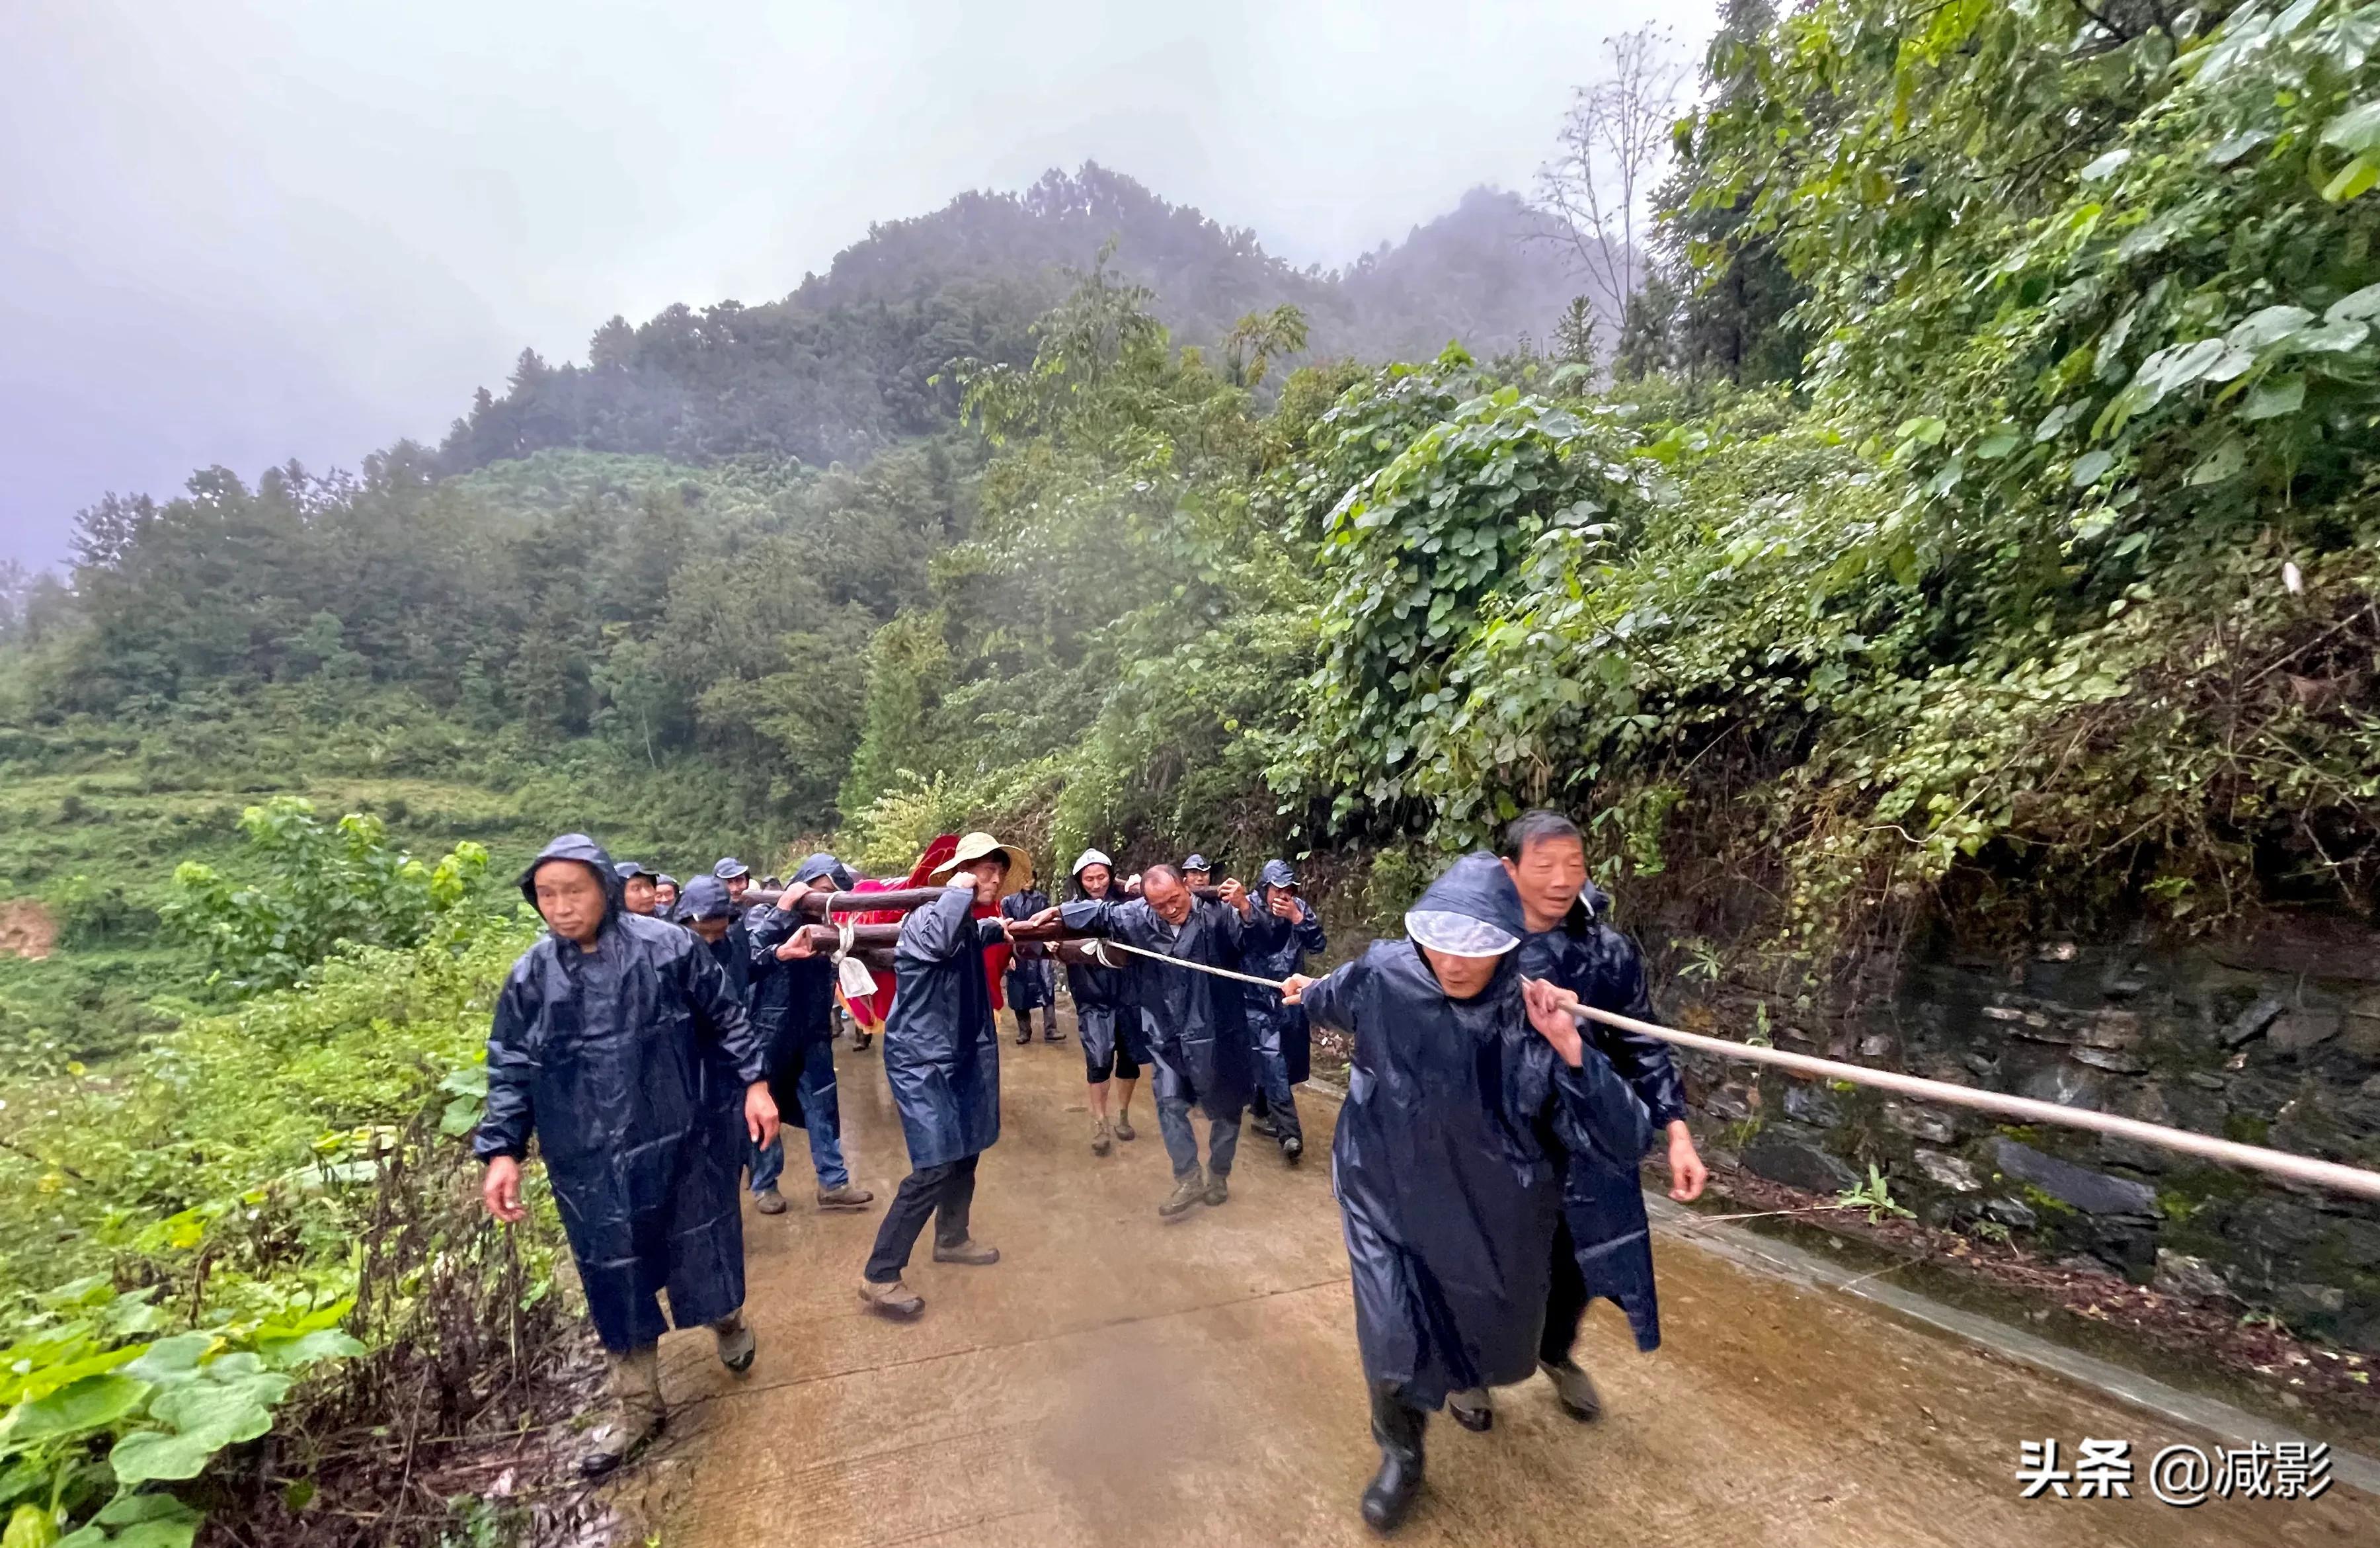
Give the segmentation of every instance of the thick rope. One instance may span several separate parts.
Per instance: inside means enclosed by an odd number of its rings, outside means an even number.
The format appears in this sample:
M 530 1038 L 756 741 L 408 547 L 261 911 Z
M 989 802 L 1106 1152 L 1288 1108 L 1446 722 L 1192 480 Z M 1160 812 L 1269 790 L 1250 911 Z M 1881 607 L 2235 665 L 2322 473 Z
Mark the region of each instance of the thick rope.
M 1163 953 L 1101 937 L 1087 942 L 1091 955 L 1106 967 L 1121 969 L 1125 964 L 1110 960 L 1105 954 L 1108 949 L 1118 950 L 1174 966 L 1280 992 L 1285 985 L 1285 981 L 1275 981 L 1199 962 L 1172 957 Z
M 2105 1133 L 2365 1198 L 2380 1199 L 2380 1172 L 2238 1142 L 2131 1118 L 1943 1082 L 1823 1058 L 1678 1030 L 1588 1006 L 1578 1012 L 1583 1018 L 1657 1038 L 1669 1043 L 1742 1061 L 1767 1065 L 1945 1103 L 1986 1111 L 2017 1119 Z
M 2380 1200 L 2380 1172 L 2226 1140 L 2139 1120 L 1761 1046 L 1683 1031 L 1590 1006 L 1581 1006 L 1579 1017 L 1650 1036 L 1666 1042 L 1739 1061 L 1767 1065 L 1942 1103 L 1985 1111 L 2025 1121 L 2103 1133 L 2361 1197 Z M 1123 966 L 1107 960 L 1101 948 L 1111 947 L 1163 963 L 1279 991 L 1286 984 L 1101 938 L 1092 950 L 1106 966 Z

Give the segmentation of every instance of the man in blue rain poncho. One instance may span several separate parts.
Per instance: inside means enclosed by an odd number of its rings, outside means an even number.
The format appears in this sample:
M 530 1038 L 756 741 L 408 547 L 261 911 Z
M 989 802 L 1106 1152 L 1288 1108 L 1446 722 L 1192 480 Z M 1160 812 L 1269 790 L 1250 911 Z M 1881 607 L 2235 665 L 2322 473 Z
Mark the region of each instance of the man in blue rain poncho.
M 657 895 L 659 874 L 637 861 L 620 861 L 614 868 L 623 884 L 623 906 L 628 913 L 653 917 L 658 912 Z
M 735 998 L 749 1014 L 752 990 L 750 938 L 724 884 L 710 875 L 698 875 L 686 885 L 679 908 L 679 921 L 691 930 L 705 945 L 722 971 Z
M 1409 939 L 1377 942 L 1364 957 L 1321 979 L 1290 978 L 1285 997 L 1305 1006 L 1313 1023 L 1349 1033 L 1355 1050 L 1331 1156 L 1354 1293 L 1357 1333 L 1383 1464 L 1361 1500 L 1365 1520 L 1383 1532 L 1402 1522 L 1422 1483 L 1425 1420 L 1453 1392 L 1522 1381 L 1535 1369 L 1561 1192 L 1554 1145 L 1633 1165 L 1648 1134 L 1643 1104 L 1583 1036 L 1557 990 L 1522 977 L 1515 957 L 1524 926 L 1519 899 L 1496 857 L 1481 853 L 1459 859 L 1404 916 Z
M 1258 1080 L 1251 1127 L 1276 1140 L 1285 1159 L 1294 1165 L 1303 1156 L 1303 1132 L 1292 1089 L 1309 1074 L 1310 1037 L 1304 1011 L 1284 1003 L 1276 990 L 1249 984 L 1244 989 Z M 1286 859 L 1268 859 L 1261 871 L 1255 908 L 1243 929 L 1242 970 L 1276 981 L 1300 972 L 1307 957 L 1327 951 L 1326 934 L 1311 906 L 1298 895 L 1296 875 Z
M 812 890 L 850 891 L 854 877 L 832 855 L 810 855 L 774 906 L 760 905 L 747 917 L 754 985 L 751 1013 L 767 1054 L 770 1085 L 784 1121 L 804 1127 L 816 1176 L 816 1203 L 820 1212 L 858 1211 L 872 1201 L 873 1191 L 853 1186 L 842 1147 L 832 1042 L 837 970 L 832 957 L 815 953 L 799 934 L 806 921 L 794 908 L 798 897 Z M 783 1135 L 773 1145 L 756 1151 L 749 1166 L 756 1210 L 768 1214 L 783 1213 L 787 1205 L 776 1184 L 785 1164 Z
M 1591 1378 L 1574 1360 L 1572 1349 L 1582 1317 L 1593 1298 L 1609 1298 L 1624 1310 L 1640 1350 L 1650 1351 L 1659 1345 L 1658 1314 L 1648 1224 L 1637 1166 L 1610 1167 L 1597 1154 L 1572 1155 L 1566 1164 L 1563 1222 L 1554 1249 L 1553 1283 L 1539 1359 L 1566 1412 L 1583 1423 L 1597 1418 L 1602 1406 Z M 1502 858 L 1522 901 L 1527 932 L 1521 953 L 1523 971 L 1577 995 L 1584 1004 L 1643 1020 L 1656 1020 L 1638 945 L 1608 922 L 1609 898 L 1587 881 L 1583 835 L 1570 820 L 1551 811 L 1525 811 L 1507 827 Z M 1700 1196 L 1708 1176 L 1687 1125 L 1683 1088 L 1669 1046 L 1657 1039 L 1590 1021 L 1582 1030 L 1645 1103 L 1656 1135 L 1665 1140 L 1672 1198 L 1688 1202 Z
M 1031 862 L 1026 852 L 980 832 L 963 836 L 951 859 L 933 873 L 952 883 L 943 897 L 909 914 L 901 928 L 894 953 L 895 997 L 885 1025 L 882 1058 L 913 1168 L 887 1210 L 857 1293 L 865 1306 L 886 1316 L 913 1319 L 925 1303 L 902 1279 L 916 1241 L 930 1215 L 936 1223 L 935 1262 L 972 1265 L 995 1264 L 999 1252 L 972 1239 L 970 1219 L 978 1162 L 1000 1135 L 999 1037 L 981 952 L 1005 938 L 1014 920 L 976 917 L 977 908 L 992 908 L 1008 885 L 1030 884 Z
M 667 1325 L 712 1327 L 722 1359 L 739 1373 L 751 1366 L 756 1344 L 743 1319 L 744 1258 L 736 1189 L 738 1140 L 772 1138 L 778 1119 L 749 1020 L 712 955 L 693 932 L 623 909 L 620 880 L 606 853 L 583 834 L 556 837 L 521 877 L 521 888 L 551 930 L 514 965 L 496 1005 L 487 1052 L 488 1096 L 473 1150 L 486 1164 L 482 1193 L 490 1213 L 510 1224 L 525 1219 L 520 1165 L 536 1139 L 609 1366 L 615 1406 L 581 1466 L 592 1475 L 615 1469 L 663 1426 L 656 1344 Z
M 1088 1105 L 1093 1120 L 1091 1149 L 1096 1155 L 1108 1155 L 1114 1140 L 1133 1140 L 1137 1135 L 1129 1119 L 1129 1103 L 1148 1054 L 1145 1032 L 1132 992 L 1129 969 L 1070 961 L 1066 972 L 1086 1065 Z M 1095 848 L 1085 850 L 1073 865 L 1074 900 L 1127 902 L 1109 856 Z M 1111 1119 L 1111 1077 L 1116 1100 Z
M 1032 1042 L 1032 1011 L 1041 1010 L 1045 1042 L 1062 1042 L 1056 1020 L 1056 966 L 1047 945 L 1029 941 L 1018 943 L 1013 951 L 1003 984 L 1007 1003 L 1015 1017 L 1019 1046 Z M 1035 887 L 1025 884 L 1002 899 L 1000 911 L 1004 918 L 1021 921 L 1034 919 L 1051 908 L 1050 897 Z
M 1159 1208 L 1160 1218 L 1178 1222 L 1198 1202 L 1224 1204 L 1253 1073 L 1242 986 L 1235 981 L 1131 956 L 1131 990 L 1144 1020 L 1152 1062 L 1160 1129 L 1173 1169 L 1175 1189 Z M 1222 903 L 1198 899 L 1174 868 L 1160 864 L 1143 874 L 1144 897 L 1123 903 L 1085 897 L 1063 904 L 1059 913 L 1069 932 L 1110 938 L 1161 956 L 1237 969 L 1245 920 L 1255 906 L 1235 880 L 1224 883 Z M 1205 1176 L 1188 1111 L 1194 1102 L 1206 1113 L 1210 1127 Z

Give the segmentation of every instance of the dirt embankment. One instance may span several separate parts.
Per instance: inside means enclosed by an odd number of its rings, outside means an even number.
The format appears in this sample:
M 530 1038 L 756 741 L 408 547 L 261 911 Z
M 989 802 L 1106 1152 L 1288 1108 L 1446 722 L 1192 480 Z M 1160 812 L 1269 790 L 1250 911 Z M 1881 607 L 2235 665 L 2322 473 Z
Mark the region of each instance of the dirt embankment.
M 40 901 L 28 898 L 0 901 L 0 954 L 32 960 L 46 958 L 55 948 L 58 928 Z

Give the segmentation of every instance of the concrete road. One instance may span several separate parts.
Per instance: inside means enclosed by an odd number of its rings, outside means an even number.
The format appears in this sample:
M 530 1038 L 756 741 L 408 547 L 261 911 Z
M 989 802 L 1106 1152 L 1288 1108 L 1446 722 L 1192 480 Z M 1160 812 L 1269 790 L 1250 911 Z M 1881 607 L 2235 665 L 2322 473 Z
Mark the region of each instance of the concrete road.
M 865 1215 L 816 1215 L 799 1133 L 790 1132 L 786 1216 L 747 1215 L 750 1302 L 760 1354 L 747 1377 L 725 1374 L 700 1332 L 664 1343 L 665 1386 L 676 1408 L 669 1445 L 632 1485 L 667 1548 L 1128 1544 L 1308 1545 L 1366 1542 L 1354 1503 L 1374 1465 L 1328 1153 L 1334 1103 L 1303 1092 L 1312 1161 L 1293 1171 L 1251 1135 L 1228 1204 L 1167 1225 L 1153 1213 L 1170 1180 L 1146 1089 L 1135 1103 L 1139 1140 L 1091 1156 L 1077 1050 L 1003 1045 L 1004 1132 L 981 1168 L 975 1233 L 1005 1255 L 988 1270 L 932 1265 L 929 1231 L 910 1277 L 929 1303 L 918 1323 L 892 1324 L 862 1311 L 854 1290 L 881 1209 L 906 1164 L 877 1052 L 837 1051 L 854 1174 L 880 1198 Z M 1795 1287 L 1667 1238 L 1658 1245 L 1666 1347 L 1640 1357 L 1613 1307 L 1597 1305 L 1579 1353 L 1601 1383 L 1609 1412 L 1591 1427 L 1563 1418 L 1542 1382 L 1500 1392 L 1495 1431 L 1471 1435 L 1440 1418 L 1430 1427 L 1429 1489 L 1400 1542 L 1488 1544 L 2135 1545 L 2380 1543 L 2380 1502 L 2338 1484 L 2315 1502 L 2217 1500 L 2180 1510 L 2149 1494 L 2145 1461 L 2164 1444 L 2206 1438 L 1900 1321 L 1839 1293 Z M 2132 1440 L 2139 1469 L 2131 1500 L 2018 1499 L 2019 1443 L 2056 1437 L 2069 1460 L 2084 1436 Z

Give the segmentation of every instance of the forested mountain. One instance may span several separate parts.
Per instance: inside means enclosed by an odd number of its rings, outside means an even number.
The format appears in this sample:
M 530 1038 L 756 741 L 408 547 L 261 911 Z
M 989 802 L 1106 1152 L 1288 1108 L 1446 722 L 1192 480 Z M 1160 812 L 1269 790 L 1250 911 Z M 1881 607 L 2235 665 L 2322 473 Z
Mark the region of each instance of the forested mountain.
M 615 316 L 594 333 L 586 364 L 552 365 L 525 350 L 501 396 L 484 389 L 439 449 L 439 467 L 455 472 L 550 446 L 656 454 L 690 461 L 754 453 L 843 461 L 950 424 L 958 396 L 944 369 L 955 359 L 1015 363 L 1031 357 L 1026 329 L 1112 241 L 1112 272 L 1155 294 L 1155 312 L 1181 344 L 1217 345 L 1242 317 L 1294 304 L 1306 318 L 1311 356 L 1383 359 L 1430 355 L 1453 339 L 1486 356 L 1547 335 L 1579 286 L 1561 251 L 1532 238 L 1536 220 L 1517 195 L 1476 189 L 1453 212 L 1338 273 L 1295 268 L 1266 252 L 1253 231 L 1222 226 L 1193 208 L 1169 203 L 1128 177 L 1088 164 L 1075 175 L 1052 171 L 1022 195 L 967 192 L 931 214 L 880 224 L 782 300 L 763 305 L 674 306 L 639 326 Z

